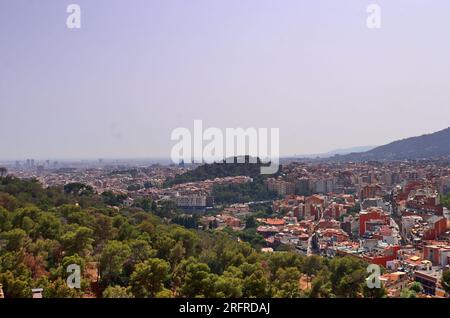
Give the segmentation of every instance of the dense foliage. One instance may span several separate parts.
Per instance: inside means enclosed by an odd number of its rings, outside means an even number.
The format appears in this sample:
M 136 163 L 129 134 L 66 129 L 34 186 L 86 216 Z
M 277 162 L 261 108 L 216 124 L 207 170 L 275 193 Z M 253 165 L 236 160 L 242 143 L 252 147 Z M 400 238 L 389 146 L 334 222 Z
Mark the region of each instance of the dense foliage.
M 443 287 L 445 291 L 449 294 L 450 294 L 450 270 L 446 270 L 443 272 L 442 283 Z
M 441 201 L 442 205 L 446 207 L 448 209 L 450 209 L 450 194 L 446 195 L 448 196 L 443 196 L 441 199 Z
M 258 158 L 256 163 L 249 163 L 249 156 L 245 156 L 242 163 L 238 163 L 237 158 L 234 158 L 234 163 L 225 163 L 225 161 L 217 163 L 205 164 L 198 167 L 185 173 L 178 175 L 173 179 L 167 181 L 165 186 L 170 186 L 187 182 L 202 181 L 209 179 L 222 178 L 232 176 L 248 176 L 256 179 L 265 177 L 261 175 L 261 166 L 266 166 Z
M 348 297 L 362 296 L 375 297 L 365 290 L 365 269 L 367 264 L 356 258 L 335 258 L 330 260 L 317 256 L 305 257 L 293 252 L 260 253 L 250 243 L 238 240 L 234 234 L 215 229 L 197 230 L 170 223 L 158 216 L 170 213 L 170 205 L 165 206 L 157 205 L 152 202 L 141 202 L 143 207 L 112 207 L 105 202 L 116 198 L 109 193 L 103 196 L 87 191 L 85 186 L 75 185 L 65 189 L 53 188 L 43 189 L 37 182 L 5 177 L 0 179 L 0 280 L 6 297 L 31 297 L 31 288 L 44 288 L 44 297 L 203 297 Z M 70 289 L 66 283 L 68 277 L 67 268 L 71 264 L 80 265 L 82 277 L 80 289 Z M 176 222 L 192 228 L 192 220 L 179 217 Z M 254 230 L 255 223 L 249 218 L 247 232 Z
M 242 184 L 237 184 L 217 185 L 213 187 L 212 194 L 216 203 L 223 204 L 228 204 L 249 202 L 262 201 L 272 200 L 277 197 L 276 193 L 268 191 L 267 186 L 260 180 L 255 181 Z

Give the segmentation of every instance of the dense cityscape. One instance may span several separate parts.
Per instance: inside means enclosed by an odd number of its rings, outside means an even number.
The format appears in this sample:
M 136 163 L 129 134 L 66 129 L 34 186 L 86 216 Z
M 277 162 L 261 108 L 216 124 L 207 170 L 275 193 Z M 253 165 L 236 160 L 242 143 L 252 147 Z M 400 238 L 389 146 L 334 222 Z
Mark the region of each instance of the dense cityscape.
M 378 295 L 385 297 L 448 297 L 448 273 L 450 262 L 450 168 L 447 157 L 442 159 L 359 162 L 342 162 L 330 160 L 307 160 L 285 159 L 278 174 L 262 177 L 247 169 L 249 164 L 162 164 L 136 165 L 101 161 L 78 163 L 71 163 L 29 160 L 10 162 L 3 171 L 3 178 L 19 178 L 25 180 L 36 180 L 44 188 L 61 188 L 67 193 L 83 196 L 82 192 L 100 194 L 107 206 L 123 213 L 134 209 L 148 211 L 161 217 L 164 223 L 176 224 L 195 232 L 224 232 L 236 242 L 246 242 L 263 254 L 292 253 L 308 258 L 319 256 L 326 259 L 349 257 L 358 258 L 366 263 L 379 265 L 382 271 L 379 277 L 383 291 Z M 307 296 L 321 275 L 313 267 L 309 282 L 306 270 L 298 273 L 297 295 Z M 97 282 L 102 270 L 94 260 L 90 264 L 91 280 Z M 0 205 L 8 208 L 4 193 Z M 36 293 L 42 298 L 42 291 L 38 288 Z M 1 238 L 8 238 L 7 233 L 2 233 Z
M 391 315 L 396 308 L 402 316 L 418 316 L 418 307 L 425 309 L 424 317 L 449 312 L 450 288 L 450 85 L 449 0 L 306 1 L 290 0 L 136 0 L 58 1 L 0 0 L 0 318 L 7 317 L 7 306 L 14 316 L 40 316 L 92 315 L 95 306 L 121 317 L 133 315 L 215 317 L 240 314 L 256 316 L 325 314 L 350 316 Z

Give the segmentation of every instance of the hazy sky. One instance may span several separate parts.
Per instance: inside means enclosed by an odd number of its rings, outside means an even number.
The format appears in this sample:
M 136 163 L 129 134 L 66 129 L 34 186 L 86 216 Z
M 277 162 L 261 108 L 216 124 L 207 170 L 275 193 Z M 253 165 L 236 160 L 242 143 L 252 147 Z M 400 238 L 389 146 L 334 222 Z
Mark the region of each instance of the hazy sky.
M 159 0 L 53 0 L 0 0 L 0 159 L 49 158 L 168 157 L 173 143 L 169 136 L 175 127 L 193 128 L 193 119 L 202 119 L 207 127 L 280 127 L 281 154 L 317 153 L 337 148 L 366 145 L 380 145 L 393 140 L 439 130 L 450 126 L 450 0 L 397 0 L 393 1 L 335 0 Z M 375 30 L 366 28 L 366 9 L 369 3 L 378 3 L 382 10 L 382 28 Z M 66 8 L 71 2 L 81 5 L 81 29 L 68 29 Z

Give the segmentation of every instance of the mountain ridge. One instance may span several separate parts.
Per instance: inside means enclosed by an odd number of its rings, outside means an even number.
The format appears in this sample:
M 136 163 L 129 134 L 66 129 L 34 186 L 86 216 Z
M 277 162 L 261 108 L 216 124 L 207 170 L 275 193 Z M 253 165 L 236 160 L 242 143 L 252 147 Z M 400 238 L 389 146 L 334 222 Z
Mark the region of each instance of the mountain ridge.
M 326 152 L 313 154 L 305 154 L 289 156 L 284 156 L 284 158 L 295 158 L 304 159 L 323 158 L 327 158 L 332 157 L 336 155 L 347 155 L 345 154 L 364 152 L 368 151 L 377 147 L 378 146 L 371 146 L 359 146 L 344 148 L 339 148 L 331 150 Z
M 436 132 L 413 137 L 406 138 L 394 141 L 385 145 L 379 146 L 366 152 L 356 153 L 352 153 L 345 155 L 336 155 L 330 159 L 349 160 L 395 160 L 418 159 L 442 157 L 450 156 L 450 127 Z

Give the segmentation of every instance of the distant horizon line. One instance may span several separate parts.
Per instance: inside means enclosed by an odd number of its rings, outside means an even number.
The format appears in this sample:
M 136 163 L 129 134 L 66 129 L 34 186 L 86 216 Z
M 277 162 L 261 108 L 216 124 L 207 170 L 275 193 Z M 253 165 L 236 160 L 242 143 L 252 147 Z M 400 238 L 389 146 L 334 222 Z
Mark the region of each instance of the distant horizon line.
M 0 158 L 0 163 L 5 162 L 26 161 L 27 159 L 40 161 L 44 161 L 48 160 L 53 161 L 97 161 L 100 159 L 107 161 L 130 160 L 164 160 L 171 161 L 170 156 L 164 157 L 165 156 L 145 157 L 141 156 L 131 157 L 115 157 L 109 156 L 103 157 L 99 156 L 95 157 L 87 156 L 89 157 L 71 157 L 73 158 L 65 157 L 67 158 L 61 157 L 60 158 L 54 157 L 43 157 L 41 156 L 32 158 L 31 156 L 27 158 L 15 159 Z M 343 147 L 317 153 L 295 154 L 290 154 L 280 155 L 280 159 L 292 158 L 307 159 L 315 159 L 321 155 L 325 155 L 331 153 L 341 151 L 348 151 L 352 149 L 368 147 L 372 147 L 372 149 L 381 146 L 389 144 L 393 142 L 432 134 L 446 130 L 450 128 L 448 125 L 447 127 L 442 129 L 427 133 L 418 134 L 413 136 L 402 138 L 398 138 L 386 143 L 376 146 L 374 145 Z M 194 158 L 194 160 L 203 159 L 201 158 Z
M 40 161 L 44 161 L 48 160 L 53 161 L 99 161 L 99 160 L 106 161 L 131 160 L 161 160 L 172 161 L 171 156 L 152 156 L 146 157 L 142 156 L 130 157 L 112 157 L 114 156 L 103 157 L 99 156 L 95 157 L 42 157 L 43 156 L 36 157 L 31 156 L 24 158 L 13 158 L 15 159 L 0 158 L 0 162 L 10 162 L 31 160 Z M 348 151 L 352 149 L 363 148 L 374 148 L 378 146 L 369 145 L 367 146 L 357 146 L 345 148 L 337 148 L 327 151 L 316 153 L 290 154 L 280 155 L 280 158 L 289 158 L 300 157 L 304 158 L 308 156 L 314 157 L 315 156 L 324 155 L 335 152 L 342 151 Z M 237 156 L 246 156 L 249 154 L 238 154 Z M 203 159 L 201 158 L 193 158 L 193 160 Z

